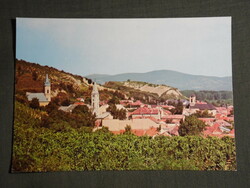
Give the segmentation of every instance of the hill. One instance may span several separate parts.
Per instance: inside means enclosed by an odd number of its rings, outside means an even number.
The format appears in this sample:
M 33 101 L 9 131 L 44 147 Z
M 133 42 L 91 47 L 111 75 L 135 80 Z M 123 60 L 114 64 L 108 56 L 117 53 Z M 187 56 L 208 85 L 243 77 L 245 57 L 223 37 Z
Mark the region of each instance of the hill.
M 233 105 L 233 92 L 231 91 L 207 91 L 209 90 L 204 91 L 200 90 L 202 91 L 187 90 L 184 90 L 180 92 L 185 96 L 189 98 L 190 96 L 194 94 L 198 100 L 206 101 L 215 105 L 215 106 L 226 105 L 224 104 Z
M 139 100 L 145 103 L 154 104 L 158 102 L 163 102 L 167 100 L 168 99 L 183 99 L 186 97 L 182 95 L 178 89 L 170 87 L 171 86 L 152 84 L 144 82 L 133 81 L 129 81 L 119 82 L 111 81 L 104 84 L 104 87 L 113 89 L 122 93 L 128 98 L 132 98 L 136 100 Z
M 91 79 L 96 80 L 97 83 L 104 84 L 105 82 L 112 81 L 127 81 L 128 79 L 136 81 L 146 82 L 156 84 L 163 84 L 171 86 L 177 88 L 181 90 L 212 90 L 216 91 L 223 90 L 231 91 L 232 89 L 232 77 L 221 77 L 209 76 L 195 75 L 187 74 L 175 71 L 167 70 L 156 70 L 158 71 L 153 71 L 145 73 L 128 73 L 113 75 L 104 75 L 94 74 L 86 76 L 86 77 Z
M 17 92 L 23 91 L 24 92 L 28 91 L 35 92 L 43 92 L 43 83 L 45 79 L 46 74 L 48 74 L 52 84 L 52 96 L 56 96 L 59 93 L 72 93 L 72 95 L 79 95 L 88 89 L 91 83 L 89 80 L 81 76 L 65 72 L 63 70 L 59 70 L 55 68 L 47 66 L 43 66 L 36 63 L 33 63 L 27 62 L 23 60 L 16 60 L 16 64 L 15 87 Z
M 43 87 L 46 73 L 48 74 L 52 84 L 52 97 L 59 97 L 61 102 L 67 99 L 74 101 L 78 97 L 83 97 L 87 103 L 90 103 L 90 97 L 92 89 L 92 80 L 81 76 L 68 73 L 62 70 L 59 70 L 53 67 L 38 65 L 40 64 L 27 62 L 23 60 L 16 60 L 16 76 L 15 78 L 16 94 L 20 94 L 25 95 L 25 92 L 43 92 Z M 183 98 L 183 95 L 175 88 L 169 86 L 163 85 L 152 84 L 144 82 L 131 81 L 129 82 L 110 82 L 104 85 L 98 85 L 98 89 L 100 94 L 100 100 L 107 101 L 116 96 L 119 100 L 127 98 L 133 98 L 144 101 L 153 101 L 174 98 L 176 99 Z M 98 75 L 101 76 L 108 76 L 106 75 Z

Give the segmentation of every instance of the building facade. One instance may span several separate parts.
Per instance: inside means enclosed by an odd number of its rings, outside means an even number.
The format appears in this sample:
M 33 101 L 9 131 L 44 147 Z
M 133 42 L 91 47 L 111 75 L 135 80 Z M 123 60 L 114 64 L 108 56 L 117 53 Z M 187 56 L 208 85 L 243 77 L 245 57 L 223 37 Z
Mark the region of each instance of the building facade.
M 96 81 L 93 86 L 93 89 L 91 95 L 91 103 L 92 113 L 96 115 L 97 117 L 99 114 L 99 102 L 100 104 L 99 97 L 99 93 L 97 88 Z

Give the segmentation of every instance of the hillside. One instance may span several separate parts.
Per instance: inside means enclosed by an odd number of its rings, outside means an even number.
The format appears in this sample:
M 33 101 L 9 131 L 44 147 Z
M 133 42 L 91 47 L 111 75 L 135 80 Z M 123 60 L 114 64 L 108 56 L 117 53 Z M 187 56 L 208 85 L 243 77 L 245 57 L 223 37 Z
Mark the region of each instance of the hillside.
M 116 82 L 112 81 L 110 82 L 106 82 L 103 86 L 117 90 L 123 93 L 128 97 L 132 97 L 139 100 L 150 102 L 150 100 L 161 100 L 163 101 L 167 99 L 180 99 L 185 98 L 180 92 L 178 89 L 169 86 L 163 85 L 154 84 L 143 82 L 136 81 L 132 81 Z
M 28 91 L 37 92 L 43 92 L 43 84 L 45 79 L 45 75 L 48 74 L 52 84 L 52 96 L 56 96 L 59 93 L 72 93 L 72 95 L 80 95 L 86 91 L 89 87 L 91 82 L 89 84 L 89 82 L 86 78 L 61 71 L 55 68 L 46 66 L 42 66 L 38 64 L 34 63 L 27 62 L 23 60 L 16 60 L 16 69 L 15 86 L 17 92 L 23 91 L 24 92 Z
M 223 104 L 233 105 L 233 92 L 231 91 L 207 91 L 209 90 L 204 91 L 200 90 L 202 91 L 186 90 L 181 91 L 181 93 L 185 96 L 189 98 L 190 96 L 194 94 L 198 100 L 206 101 L 212 103 L 216 106 L 225 105 Z
M 103 75 L 95 74 L 86 76 L 87 78 L 94 79 L 99 83 L 102 84 L 109 81 L 127 81 L 128 79 L 138 81 L 146 82 L 156 84 L 163 84 L 171 86 L 179 89 L 180 90 L 212 90 L 216 91 L 223 90 L 231 91 L 232 89 L 232 77 L 221 77 L 207 76 L 195 75 L 187 74 L 169 70 L 156 70 L 158 71 L 153 71 L 145 73 L 128 73 L 113 75 Z
M 17 93 L 24 95 L 25 92 L 43 92 L 43 87 L 46 73 L 48 74 L 51 81 L 52 87 L 52 97 L 58 97 L 62 100 L 69 99 L 73 100 L 78 97 L 83 97 L 87 103 L 90 103 L 90 96 L 92 89 L 92 80 L 87 78 L 62 71 L 52 67 L 44 66 L 34 63 L 27 62 L 23 60 L 16 60 L 16 76 L 15 80 L 16 92 Z M 176 99 L 183 98 L 183 95 L 175 88 L 165 85 L 152 84 L 144 82 L 131 81 L 127 82 L 110 82 L 106 84 L 102 85 L 98 85 L 98 89 L 100 93 L 100 100 L 106 101 L 114 97 L 114 96 L 120 99 L 131 98 L 144 101 L 144 102 L 151 101 L 162 100 L 172 98 Z

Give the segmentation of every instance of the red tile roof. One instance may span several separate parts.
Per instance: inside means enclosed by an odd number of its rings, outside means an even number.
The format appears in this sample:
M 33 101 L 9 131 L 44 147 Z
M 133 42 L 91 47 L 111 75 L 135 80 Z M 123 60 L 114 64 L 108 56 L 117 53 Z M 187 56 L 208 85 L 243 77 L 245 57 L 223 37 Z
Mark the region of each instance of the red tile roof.
M 152 128 L 149 129 L 144 133 L 149 136 L 153 136 L 157 134 L 158 133 L 157 129 L 152 127 Z
M 217 123 L 214 124 L 214 125 L 210 127 L 208 126 L 205 131 L 203 131 L 204 136 L 215 136 L 220 138 L 225 136 L 234 137 L 234 129 L 232 129 L 228 134 L 222 133 L 224 132 L 220 129 L 220 125 Z
M 133 106 L 139 106 L 144 104 L 140 101 L 138 100 L 135 102 L 130 104 Z
M 85 103 L 83 102 L 76 102 L 73 104 L 80 105 L 85 105 Z
M 150 115 L 154 114 L 158 114 L 159 112 L 159 110 L 154 108 L 142 107 L 141 107 L 137 109 L 133 112 L 132 111 L 132 115 L 137 115 L 150 114 Z
M 132 132 L 132 133 L 138 136 L 142 136 L 146 134 L 145 133 L 146 131 L 142 129 L 134 129 L 130 131 Z

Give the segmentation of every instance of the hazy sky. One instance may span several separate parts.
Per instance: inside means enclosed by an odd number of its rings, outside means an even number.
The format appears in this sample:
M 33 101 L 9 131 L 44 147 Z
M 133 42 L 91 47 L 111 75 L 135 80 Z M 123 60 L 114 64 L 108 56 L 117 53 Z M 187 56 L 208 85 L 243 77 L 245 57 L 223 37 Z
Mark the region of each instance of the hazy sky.
M 177 71 L 190 74 L 216 76 L 232 76 L 231 61 L 231 17 L 212 17 L 210 18 L 184 18 L 150 19 L 43 19 L 17 18 L 17 27 L 16 50 L 17 58 L 24 60 L 54 67 L 58 69 L 75 74 L 86 75 L 97 73 L 104 74 L 114 74 L 132 72 L 146 72 L 165 69 Z

